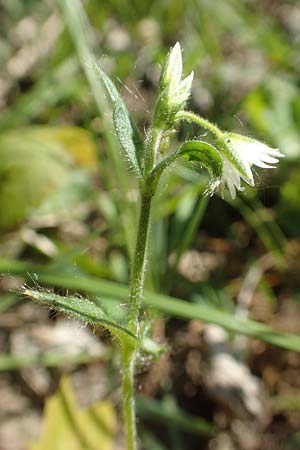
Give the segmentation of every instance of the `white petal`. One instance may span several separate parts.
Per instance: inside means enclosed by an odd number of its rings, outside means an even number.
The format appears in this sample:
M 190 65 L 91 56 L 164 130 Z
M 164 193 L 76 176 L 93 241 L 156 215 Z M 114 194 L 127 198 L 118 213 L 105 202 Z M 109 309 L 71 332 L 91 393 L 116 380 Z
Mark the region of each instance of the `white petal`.
M 242 190 L 241 185 L 241 180 L 240 175 L 237 169 L 224 157 L 223 164 L 223 168 L 222 181 L 224 186 L 226 184 L 229 190 L 230 194 L 233 199 L 236 197 L 236 189 L 238 190 Z
M 278 163 L 278 159 L 270 156 L 267 154 L 264 154 L 260 155 L 253 155 L 251 163 L 255 165 L 261 161 L 263 161 L 267 163 L 273 164 Z
M 187 100 L 191 93 L 191 89 L 194 75 L 194 72 L 192 71 L 189 76 L 187 76 L 184 80 L 180 82 L 178 89 L 173 95 L 173 100 L 175 100 L 177 104 L 178 103 L 183 103 Z
M 230 179 L 227 180 L 227 185 L 229 189 L 231 197 L 233 198 L 231 199 L 235 199 L 236 197 L 236 192 L 235 187 L 234 185 Z
M 241 151 L 241 139 L 235 136 L 240 136 L 233 133 L 226 133 L 225 138 L 223 141 L 224 145 L 223 149 L 223 154 L 233 168 L 234 167 L 238 172 L 240 177 L 242 177 L 246 182 L 252 186 L 254 185 L 254 181 L 251 169 L 252 164 L 249 160 L 249 142 L 242 140 L 243 147 L 243 151 Z
M 221 184 L 223 190 L 226 185 L 233 200 L 236 195 L 236 190 L 244 190 L 241 186 L 241 178 L 250 185 L 254 186 L 254 182 L 252 170 L 254 165 L 255 166 L 266 169 L 274 169 L 280 158 L 284 156 L 278 149 L 273 149 L 262 143 L 253 139 L 234 133 L 225 133 L 223 141 L 224 146 L 219 149 L 223 156 L 223 170 Z
M 253 165 L 257 165 L 256 166 L 261 168 L 272 169 L 276 168 L 275 166 L 269 165 L 263 162 L 263 161 L 259 161 L 257 162 Z
M 246 167 L 248 166 L 250 170 L 251 166 L 254 165 L 259 167 L 268 169 L 273 168 L 275 164 L 279 162 L 278 158 L 285 156 L 277 149 L 274 149 L 256 140 L 240 135 L 233 133 L 228 133 L 227 135 L 230 140 L 230 144 L 234 150 L 241 159 Z M 254 180 L 252 179 L 250 183 L 241 173 L 242 178 L 247 182 L 252 185 L 254 185 Z
M 182 56 L 181 47 L 178 41 L 171 50 L 168 56 L 166 61 L 165 66 L 163 73 L 163 82 L 167 87 L 172 85 L 173 89 L 176 89 L 181 79 L 182 73 Z

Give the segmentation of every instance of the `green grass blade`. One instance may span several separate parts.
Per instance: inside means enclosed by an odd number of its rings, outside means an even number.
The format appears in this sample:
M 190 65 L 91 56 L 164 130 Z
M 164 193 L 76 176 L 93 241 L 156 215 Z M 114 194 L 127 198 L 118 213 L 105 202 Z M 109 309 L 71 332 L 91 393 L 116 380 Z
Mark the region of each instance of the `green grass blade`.
M 287 242 L 283 234 L 276 223 L 274 221 L 267 209 L 258 201 L 252 201 L 253 207 L 249 206 L 246 199 L 241 196 L 235 199 L 234 201 L 230 200 L 229 203 L 240 212 L 248 223 L 257 234 L 259 238 L 264 245 L 266 249 L 276 257 L 276 261 L 279 268 L 284 268 L 286 264 L 284 252 Z
M 207 435 L 212 436 L 214 432 L 213 426 L 205 420 L 199 417 L 193 416 L 176 407 L 168 408 L 164 403 L 148 397 L 139 396 L 137 399 L 137 409 L 140 416 L 166 425 L 195 435 Z
M 199 320 L 208 323 L 216 324 L 231 332 L 256 338 L 268 343 L 274 345 L 293 351 L 300 352 L 300 336 L 291 334 L 277 332 L 267 325 L 248 319 L 240 319 L 228 313 L 214 309 L 206 305 L 198 305 L 174 298 L 149 292 L 145 292 L 144 302 L 146 306 L 155 308 L 169 316 L 172 316 L 189 320 Z M 47 285 L 66 288 L 82 292 L 101 297 L 102 301 L 112 299 L 117 299 L 124 304 L 124 299 L 128 298 L 128 289 L 126 286 L 109 281 L 103 280 L 88 276 L 51 273 L 39 266 L 30 265 L 22 262 L 0 259 L 0 273 L 18 274 L 28 277 L 29 273 L 35 273 L 39 283 Z
M 209 196 L 203 197 L 201 194 L 195 204 L 193 214 L 191 214 L 188 220 L 181 226 L 179 235 L 181 238 L 176 243 L 175 248 L 176 254 L 174 263 L 171 266 L 166 282 L 168 287 L 168 292 L 172 286 L 178 265 L 182 256 L 191 246 L 196 234 L 198 228 L 202 220 L 208 204 L 209 202 Z
M 18 97 L 16 99 L 9 109 L 7 109 L 1 113 L 0 122 L 0 131 L 24 125 L 29 123 L 47 109 L 52 107 L 58 103 L 62 102 L 74 97 L 80 89 L 82 82 L 79 72 L 79 64 L 76 58 L 70 57 L 56 67 L 39 78 L 32 89 Z
M 57 0 L 58 5 L 62 11 L 62 15 L 67 25 L 82 67 L 91 89 L 93 97 L 103 124 L 103 136 L 106 142 L 106 149 L 111 167 L 110 172 L 106 178 L 109 187 L 112 192 L 118 191 L 114 199 L 119 209 L 128 254 L 132 257 L 132 250 L 134 247 L 134 232 L 136 224 L 136 214 L 135 207 L 128 200 L 126 193 L 132 188 L 132 177 L 125 167 L 125 161 L 121 158 L 119 153 L 120 147 L 111 118 L 111 108 L 106 98 L 104 86 L 99 83 L 98 77 L 94 70 L 89 63 L 95 60 L 92 49 L 95 41 L 95 35 L 80 0 Z M 111 177 L 112 172 L 115 176 Z
M 12 306 L 18 301 L 18 296 L 14 293 L 9 293 L 5 294 L 2 294 L 0 297 L 0 313 L 2 313 L 9 309 Z
M 105 351 L 105 353 L 100 355 L 94 356 L 85 352 L 77 355 L 68 355 L 64 353 L 52 352 L 33 354 L 35 355 L 15 355 L 0 353 L 0 372 L 13 371 L 35 366 L 52 367 L 59 367 L 66 366 L 70 364 L 76 364 L 76 365 L 89 363 L 95 361 L 107 361 L 111 356 L 110 352 Z

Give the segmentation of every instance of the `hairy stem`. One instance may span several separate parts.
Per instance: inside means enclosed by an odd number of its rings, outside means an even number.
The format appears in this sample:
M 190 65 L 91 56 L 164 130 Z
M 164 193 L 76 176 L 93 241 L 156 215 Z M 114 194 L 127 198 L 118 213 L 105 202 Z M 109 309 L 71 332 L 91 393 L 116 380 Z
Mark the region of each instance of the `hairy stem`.
M 124 346 L 121 351 L 122 369 L 122 374 L 123 378 L 122 382 L 123 400 L 123 409 L 124 421 L 126 444 L 126 450 L 137 450 L 136 433 L 136 423 L 135 408 L 134 385 L 135 352 L 131 349 L 129 349 Z
M 189 122 L 193 122 L 206 129 L 211 132 L 218 138 L 222 137 L 222 132 L 218 127 L 202 117 L 192 112 L 181 110 L 183 111 L 179 111 L 176 115 L 176 120 L 185 120 Z
M 136 244 L 131 276 L 130 293 L 129 297 L 130 307 L 128 324 L 130 329 L 136 334 L 140 333 L 138 327 L 139 323 L 138 316 L 144 288 L 144 278 L 146 263 L 147 242 L 150 214 L 152 195 L 142 193 L 141 198 L 140 214 L 138 227 Z M 134 396 L 134 376 L 136 356 L 136 352 L 134 348 L 127 348 L 124 346 L 121 353 L 122 361 L 123 381 L 122 385 L 123 393 L 124 424 L 126 437 L 126 450 L 136 450 L 137 446 L 136 437 L 136 418 Z
M 134 257 L 131 274 L 130 292 L 129 299 L 129 324 L 130 328 L 134 333 L 138 333 L 138 316 L 142 297 L 144 288 L 144 277 L 146 265 L 146 260 L 147 242 L 151 204 L 152 196 L 147 194 L 142 194 L 140 210 L 140 214 L 138 227 L 136 244 Z
M 129 300 L 128 327 L 135 335 L 139 336 L 139 314 L 144 288 L 144 279 L 146 267 L 146 260 L 147 244 L 149 224 L 151 207 L 151 203 L 155 188 L 153 183 L 145 182 L 140 186 L 141 198 L 140 211 L 136 242 L 134 256 L 131 273 Z M 124 423 L 126 438 L 126 450 L 137 450 L 136 433 L 136 418 L 134 396 L 134 377 L 136 357 L 136 349 L 133 347 L 127 348 L 123 346 L 121 355 L 122 359 L 123 383 L 122 382 L 123 395 Z M 160 146 L 164 130 L 153 126 L 149 131 L 148 137 L 145 144 L 145 174 L 149 173 L 155 164 L 156 159 Z

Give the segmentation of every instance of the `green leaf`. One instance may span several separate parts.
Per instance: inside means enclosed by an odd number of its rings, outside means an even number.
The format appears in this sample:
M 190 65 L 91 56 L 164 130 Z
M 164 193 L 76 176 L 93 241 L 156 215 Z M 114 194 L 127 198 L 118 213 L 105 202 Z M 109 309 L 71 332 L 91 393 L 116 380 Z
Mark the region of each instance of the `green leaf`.
M 166 168 L 176 161 L 179 157 L 184 157 L 200 166 L 205 168 L 208 172 L 211 178 L 211 186 L 213 187 L 214 183 L 222 177 L 223 160 L 222 157 L 216 148 L 212 145 L 203 141 L 194 140 L 185 142 L 178 150 L 161 160 L 153 170 L 149 174 L 145 184 L 149 186 L 155 185 Z M 210 188 L 208 190 L 210 193 Z
M 63 377 L 58 390 L 46 403 L 44 417 L 44 430 L 40 440 L 30 446 L 30 450 L 92 450 L 112 450 L 114 446 L 114 439 L 117 429 L 117 420 L 115 411 L 112 404 L 107 401 L 98 402 L 86 409 L 79 408 L 76 403 L 76 399 L 68 377 Z
M 138 338 L 120 323 L 112 318 L 107 308 L 103 308 L 88 300 L 83 298 L 72 296 L 66 297 L 54 294 L 54 293 L 34 290 L 25 287 L 22 291 L 24 296 L 40 303 L 45 304 L 69 316 L 86 324 L 99 325 L 104 327 L 110 331 L 114 335 L 118 337 L 121 342 L 126 342 L 127 345 L 132 346 L 136 346 L 138 342 Z
M 300 411 L 300 396 L 296 394 L 288 394 L 284 395 L 279 395 L 275 396 L 270 400 L 272 400 L 273 408 L 277 411 Z
M 131 167 L 139 178 L 142 176 L 141 163 L 140 159 L 141 145 L 140 138 L 136 129 L 132 124 L 128 111 L 118 91 L 112 81 L 95 61 L 92 65 L 98 77 L 103 84 L 113 104 L 113 118 L 116 131 L 119 140 Z
M 93 168 L 97 168 L 98 161 L 97 160 L 97 149 L 91 133 L 82 128 L 73 126 L 59 126 L 55 127 L 42 125 L 44 126 L 32 126 L 23 128 L 19 131 L 23 134 L 26 131 L 26 137 L 29 137 L 33 136 L 47 142 L 55 142 L 61 144 L 65 151 L 67 151 L 71 156 L 75 164 L 81 167 Z

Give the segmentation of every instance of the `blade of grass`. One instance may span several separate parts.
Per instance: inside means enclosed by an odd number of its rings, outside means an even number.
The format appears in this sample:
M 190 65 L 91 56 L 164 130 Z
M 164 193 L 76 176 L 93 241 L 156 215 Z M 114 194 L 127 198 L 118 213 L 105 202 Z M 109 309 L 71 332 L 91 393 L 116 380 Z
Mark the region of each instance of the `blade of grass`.
M 234 202 L 230 201 L 229 202 L 233 207 L 237 208 L 249 224 L 255 231 L 267 250 L 275 256 L 278 268 L 283 268 L 286 264 L 284 256 L 283 249 L 286 243 L 286 239 L 278 228 L 275 223 L 271 227 L 267 224 L 274 222 L 274 221 L 266 209 L 260 203 L 254 203 L 255 208 L 251 208 L 244 197 L 237 197 Z M 262 208 L 263 208 L 265 217 L 263 217 Z M 274 237 L 274 228 L 276 234 Z
M 134 241 L 134 232 L 136 224 L 134 207 L 128 200 L 126 194 L 132 185 L 131 181 L 132 177 L 128 175 L 128 172 L 125 167 L 125 163 L 120 155 L 120 149 L 119 144 L 116 138 L 112 120 L 110 119 L 111 115 L 111 108 L 106 99 L 106 94 L 100 83 L 97 75 L 90 63 L 95 59 L 91 49 L 95 40 L 92 29 L 81 3 L 79 0 L 56 0 L 59 6 L 72 38 L 81 64 L 93 94 L 93 96 L 103 123 L 103 135 L 107 144 L 106 148 L 112 167 L 112 171 L 115 175 L 113 179 L 118 181 L 118 195 L 115 200 L 119 206 L 120 215 L 128 253 L 131 257 Z M 112 177 L 108 176 L 106 181 L 112 185 Z M 118 197 L 120 193 L 122 198 Z
M 272 398 L 272 400 L 273 408 L 277 411 L 300 411 L 300 397 L 299 395 L 295 395 L 289 394 L 291 395 L 279 395 Z
M 1 295 L 0 300 L 0 313 L 2 313 L 9 309 L 11 306 L 17 302 L 18 302 L 18 297 L 16 294 L 12 293 L 8 293 L 8 294 Z
M 71 364 L 73 365 L 84 364 L 95 361 L 105 361 L 109 359 L 111 355 L 111 351 L 107 350 L 103 354 L 95 356 L 85 353 L 70 356 L 64 353 L 63 354 L 56 352 L 50 352 L 33 355 L 22 355 L 18 356 L 9 354 L 0 353 L 0 372 L 10 371 L 22 369 L 35 366 L 52 367 L 59 367 Z
M 176 246 L 176 255 L 174 263 L 171 267 L 166 283 L 168 287 L 167 292 L 169 291 L 173 283 L 174 277 L 176 273 L 177 268 L 180 261 L 181 257 L 185 251 L 189 249 L 193 241 L 198 228 L 201 222 L 207 207 L 209 201 L 209 197 L 200 196 L 197 202 L 193 213 L 182 227 L 181 231 L 185 231 L 180 234 L 182 238 Z
M 137 399 L 137 409 L 140 416 L 169 426 L 192 434 L 201 435 L 207 435 L 211 436 L 215 433 L 213 427 L 210 423 L 203 419 L 186 413 L 182 410 L 178 408 L 172 408 L 172 410 L 168 408 L 161 402 L 148 397 L 139 396 Z
M 157 440 L 157 439 L 152 433 L 148 432 L 142 432 L 141 435 L 141 440 L 143 444 L 143 448 L 146 450 L 167 450 L 165 446 L 163 446 L 161 442 Z
M 206 305 L 198 305 L 182 300 L 149 292 L 145 292 L 144 304 L 148 307 L 152 307 L 170 316 L 190 320 L 197 320 L 218 325 L 229 331 L 239 334 L 253 337 L 268 343 L 274 345 L 293 351 L 300 352 L 300 336 L 284 333 L 277 332 L 267 325 L 248 319 L 240 319 L 229 313 L 212 308 Z M 59 273 L 50 273 L 43 268 L 16 261 L 0 260 L 0 273 L 6 272 L 27 276 L 29 272 L 38 274 L 38 282 L 43 284 L 57 287 L 61 287 L 83 292 L 100 297 L 102 301 L 112 299 L 118 299 L 123 303 L 128 296 L 128 289 L 126 286 L 109 281 L 101 280 L 92 277 L 76 274 L 72 275 Z
M 2 112 L 0 119 L 0 130 L 15 127 L 29 123 L 45 109 L 65 100 L 73 96 L 78 89 L 82 81 L 78 79 L 79 65 L 74 57 L 65 60 L 56 68 L 39 79 L 35 85 L 30 91 L 19 96 L 10 108 Z

